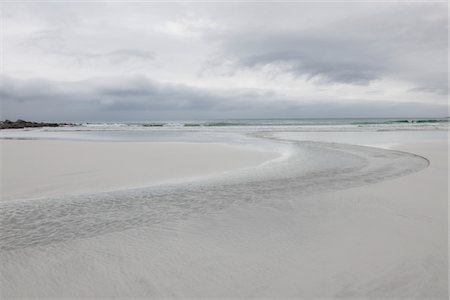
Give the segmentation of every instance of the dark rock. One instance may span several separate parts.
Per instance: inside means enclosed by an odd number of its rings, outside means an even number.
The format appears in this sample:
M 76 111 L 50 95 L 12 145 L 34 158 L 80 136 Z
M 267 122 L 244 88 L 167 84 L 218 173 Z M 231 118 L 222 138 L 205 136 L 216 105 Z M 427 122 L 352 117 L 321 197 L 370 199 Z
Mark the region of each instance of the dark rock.
M 63 123 L 56 123 L 36 122 L 27 121 L 19 119 L 16 121 L 12 121 L 8 120 L 0 121 L 0 129 L 12 129 L 29 128 L 50 127 L 71 126 L 75 124 Z

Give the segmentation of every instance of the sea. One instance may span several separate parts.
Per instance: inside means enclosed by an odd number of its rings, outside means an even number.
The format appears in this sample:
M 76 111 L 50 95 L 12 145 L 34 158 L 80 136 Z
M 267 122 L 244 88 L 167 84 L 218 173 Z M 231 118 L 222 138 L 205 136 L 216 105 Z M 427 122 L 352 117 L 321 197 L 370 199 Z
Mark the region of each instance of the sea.
M 241 136 L 261 132 L 335 132 L 339 133 L 350 132 L 379 132 L 386 131 L 390 132 L 409 131 L 448 131 L 449 123 L 449 117 L 444 118 L 341 118 L 301 119 L 222 119 L 200 120 L 181 120 L 110 122 L 72 122 L 73 125 L 53 128 L 30 128 L 14 130 L 0 130 L 0 138 L 31 138 L 117 141 L 178 141 L 201 142 L 233 142 Z

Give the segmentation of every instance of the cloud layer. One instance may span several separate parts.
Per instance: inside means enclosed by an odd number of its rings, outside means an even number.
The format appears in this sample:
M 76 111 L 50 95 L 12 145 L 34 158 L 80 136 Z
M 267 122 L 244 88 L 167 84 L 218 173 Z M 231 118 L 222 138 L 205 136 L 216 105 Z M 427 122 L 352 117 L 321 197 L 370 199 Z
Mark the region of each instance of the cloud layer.
M 354 99 L 338 103 L 332 99 L 318 101 L 297 101 L 291 98 L 278 95 L 269 90 L 208 90 L 178 85 L 157 83 L 144 77 L 114 78 L 98 78 L 76 82 L 51 82 L 44 80 L 19 80 L 2 77 L 3 87 L 0 94 L 3 100 L 3 109 L 9 113 L 28 119 L 60 121 L 133 121 L 187 119 L 233 118 L 312 118 L 344 116 L 349 117 L 381 117 L 404 116 L 405 112 L 414 117 L 439 115 L 446 109 L 446 105 L 429 105 L 418 103 L 397 103 L 380 100 L 367 102 Z
M 76 3 L 68 4 L 48 3 L 36 5 L 30 3 L 14 4 L 5 4 L 4 55 L 4 76 L 1 80 L 2 118 L 24 118 L 40 120 L 80 120 L 123 121 L 159 119 L 303 117 L 336 117 L 447 116 L 448 75 L 447 66 L 448 32 L 446 4 L 330 3 L 218 3 L 214 4 L 154 3 Z

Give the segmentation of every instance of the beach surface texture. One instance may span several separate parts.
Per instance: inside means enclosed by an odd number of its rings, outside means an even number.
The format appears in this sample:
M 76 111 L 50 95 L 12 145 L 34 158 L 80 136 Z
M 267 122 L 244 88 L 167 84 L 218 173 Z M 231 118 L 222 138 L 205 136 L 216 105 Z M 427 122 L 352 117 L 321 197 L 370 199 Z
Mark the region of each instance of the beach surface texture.
M 76 297 L 93 298 L 107 297 L 128 298 L 250 298 L 349 299 L 448 299 L 448 129 L 432 128 L 352 127 L 344 130 L 340 127 L 315 128 L 308 127 L 233 126 L 225 128 L 122 130 L 88 128 L 82 133 L 67 128 L 59 129 L 2 132 L 2 185 L 0 253 L 1 298 L 72 298 Z
M 224 144 L 149 142 L 109 142 L 42 140 L 0 140 L 2 160 L 2 200 L 24 199 L 110 191 L 131 188 L 143 187 L 161 183 L 196 179 L 207 176 L 215 175 L 228 171 L 257 165 L 277 157 L 277 153 L 258 151 Z

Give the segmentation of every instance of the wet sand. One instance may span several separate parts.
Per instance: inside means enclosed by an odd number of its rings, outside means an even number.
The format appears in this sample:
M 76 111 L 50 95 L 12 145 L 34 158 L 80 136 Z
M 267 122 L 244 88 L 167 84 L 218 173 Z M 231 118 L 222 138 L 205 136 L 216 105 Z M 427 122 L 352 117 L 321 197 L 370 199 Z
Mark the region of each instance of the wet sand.
M 2 200 L 25 199 L 100 192 L 142 187 L 163 183 L 195 179 L 216 175 L 225 172 L 258 165 L 264 162 L 278 157 L 279 153 L 258 151 L 242 147 L 210 143 L 119 142 L 98 142 L 42 140 L 0 140 L 1 160 L 2 164 L 1 189 Z

